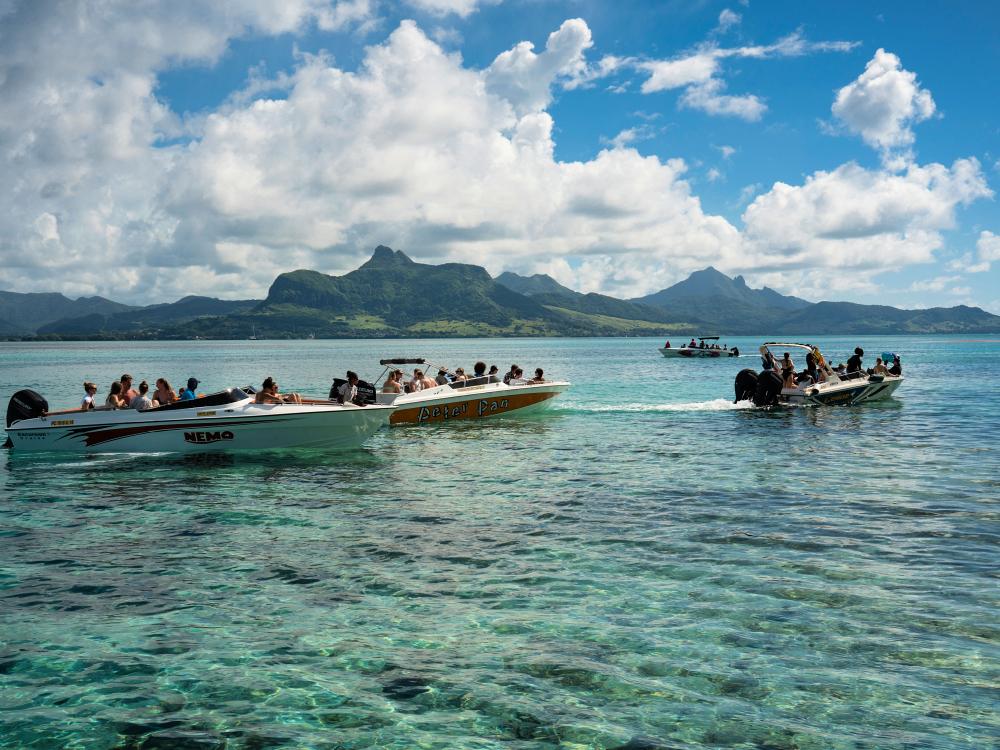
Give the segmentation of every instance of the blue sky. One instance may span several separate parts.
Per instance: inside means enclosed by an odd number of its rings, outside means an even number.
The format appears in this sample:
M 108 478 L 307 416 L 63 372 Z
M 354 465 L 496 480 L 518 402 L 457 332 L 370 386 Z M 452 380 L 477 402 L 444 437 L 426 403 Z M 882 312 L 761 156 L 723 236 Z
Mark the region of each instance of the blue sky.
M 0 167 L 13 178 L 0 187 L 1 287 L 17 291 L 59 291 L 149 304 L 196 292 L 231 298 L 262 297 L 276 273 L 303 267 L 339 274 L 355 267 L 381 242 L 428 262 L 455 260 L 483 264 L 491 271 L 546 272 L 571 287 L 629 297 L 658 290 L 707 265 L 810 299 L 844 299 L 914 307 L 973 303 L 1000 314 L 1000 219 L 995 194 L 1000 186 L 1000 34 L 1000 5 L 981 3 L 556 2 L 455 0 L 309 0 L 149 3 L 0 2 Z

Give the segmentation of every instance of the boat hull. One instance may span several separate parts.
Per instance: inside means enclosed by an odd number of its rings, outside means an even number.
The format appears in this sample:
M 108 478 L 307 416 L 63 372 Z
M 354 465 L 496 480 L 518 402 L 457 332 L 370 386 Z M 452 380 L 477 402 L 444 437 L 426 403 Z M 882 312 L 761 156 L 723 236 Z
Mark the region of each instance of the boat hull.
M 874 380 L 844 381 L 826 389 L 813 387 L 808 387 L 804 390 L 794 389 L 782 389 L 781 402 L 793 405 L 821 405 L 825 406 L 844 405 L 848 406 L 887 399 L 894 394 L 905 378 L 888 376 L 880 380 Z
M 682 347 L 684 348 L 659 348 L 661 355 L 667 358 L 693 359 L 698 358 L 723 358 L 738 357 L 739 355 L 733 353 L 729 350 L 718 350 Z
M 380 407 L 299 407 L 291 405 L 252 405 L 245 408 L 170 413 L 169 418 L 156 417 L 154 412 L 131 412 L 127 410 L 104 412 L 84 412 L 32 419 L 16 423 L 6 430 L 13 447 L 17 451 L 128 452 L 171 452 L 194 453 L 309 448 L 336 450 L 359 446 L 372 432 L 387 423 L 391 409 Z
M 425 397 L 421 393 L 400 395 L 394 402 L 395 409 L 389 420 L 391 425 L 425 424 L 459 420 L 474 420 L 508 415 L 515 413 L 519 415 L 547 408 L 555 397 L 568 387 L 569 383 L 546 383 L 542 384 L 509 387 L 488 385 L 458 389 L 444 388 L 431 390 Z

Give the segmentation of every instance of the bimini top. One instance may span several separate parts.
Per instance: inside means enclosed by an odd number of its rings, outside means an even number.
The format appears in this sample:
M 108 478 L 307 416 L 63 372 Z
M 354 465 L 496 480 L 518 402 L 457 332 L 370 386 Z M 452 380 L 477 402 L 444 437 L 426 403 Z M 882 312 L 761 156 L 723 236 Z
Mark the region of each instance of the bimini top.
M 807 344 L 788 342 L 765 342 L 761 347 L 761 349 L 773 347 L 798 348 L 807 350 L 811 352 L 818 347 Z
M 421 365 L 426 364 L 426 360 L 423 358 L 392 358 L 388 359 L 380 359 L 379 364 L 384 366 L 389 365 L 420 364 Z

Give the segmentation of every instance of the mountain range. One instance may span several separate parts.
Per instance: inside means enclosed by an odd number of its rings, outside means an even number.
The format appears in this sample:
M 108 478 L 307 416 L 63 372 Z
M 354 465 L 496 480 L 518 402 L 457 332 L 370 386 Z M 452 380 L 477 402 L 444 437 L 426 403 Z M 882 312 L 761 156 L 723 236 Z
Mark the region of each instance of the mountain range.
M 687 279 L 651 295 L 627 300 L 599 294 L 575 292 L 546 275 L 522 276 L 507 271 L 494 279 L 482 266 L 453 263 L 432 265 L 415 262 L 402 252 L 380 245 L 362 266 L 340 277 L 304 269 L 282 274 L 274 280 L 264 300 L 224 300 L 190 295 L 170 304 L 129 306 L 99 297 L 69 299 L 60 294 L 0 292 L 0 338 L 55 339 L 123 339 L 204 338 L 208 339 L 337 337 L 540 336 L 832 334 L 979 333 L 1000 331 L 1000 317 L 971 306 L 909 310 L 844 302 L 811 302 L 766 288 L 752 290 L 741 276 L 731 278 L 711 267 L 691 274 Z

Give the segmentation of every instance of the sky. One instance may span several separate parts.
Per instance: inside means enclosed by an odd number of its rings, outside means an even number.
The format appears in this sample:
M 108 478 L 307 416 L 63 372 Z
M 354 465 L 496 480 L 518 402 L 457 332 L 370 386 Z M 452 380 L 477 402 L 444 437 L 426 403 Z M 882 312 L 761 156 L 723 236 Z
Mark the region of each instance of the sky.
M 22 292 L 57 291 L 72 297 L 98 295 L 133 304 L 165 303 L 193 293 L 235 299 L 262 298 L 277 274 L 303 267 L 339 275 L 359 266 L 379 243 L 403 251 L 418 262 L 474 262 L 492 272 L 547 273 L 569 287 L 630 298 L 657 291 L 706 266 L 810 300 L 845 300 L 913 308 L 970 304 L 1000 314 L 1000 3 L 919 2 L 820 3 L 688 0 L 598 2 L 594 0 L 219 0 L 0 0 L 0 289 Z

